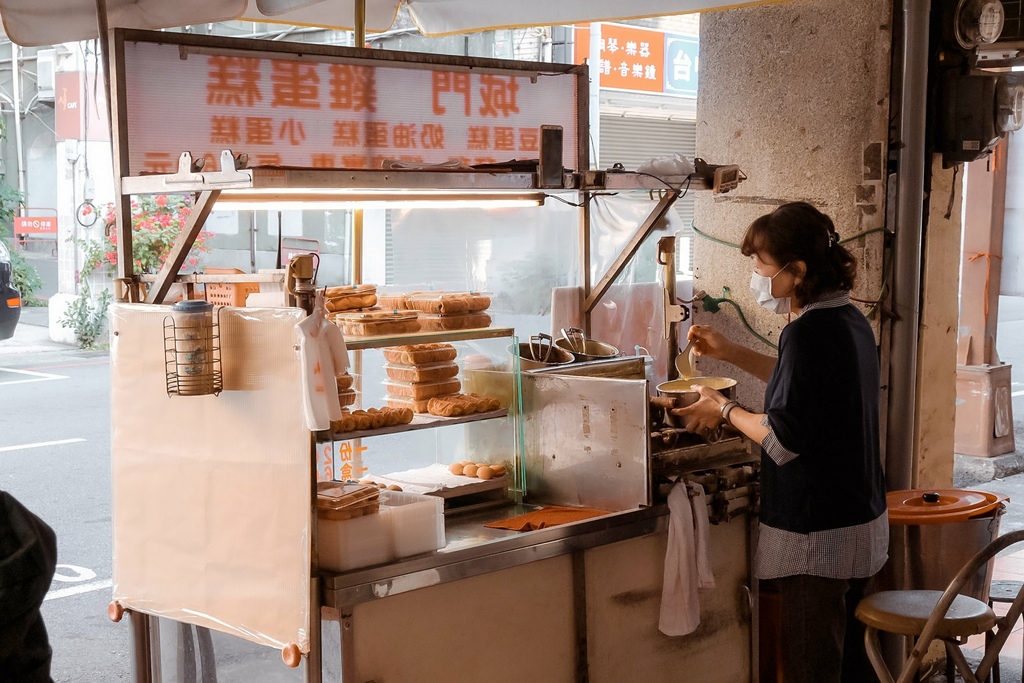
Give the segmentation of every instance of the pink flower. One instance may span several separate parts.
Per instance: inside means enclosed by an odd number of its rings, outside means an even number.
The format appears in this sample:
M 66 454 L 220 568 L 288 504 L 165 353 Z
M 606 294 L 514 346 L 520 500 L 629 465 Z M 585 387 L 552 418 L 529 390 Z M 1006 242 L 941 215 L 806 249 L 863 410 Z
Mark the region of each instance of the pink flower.
M 164 207 L 168 204 L 168 199 L 166 195 L 158 195 L 155 201 L 156 205 L 160 207 Z

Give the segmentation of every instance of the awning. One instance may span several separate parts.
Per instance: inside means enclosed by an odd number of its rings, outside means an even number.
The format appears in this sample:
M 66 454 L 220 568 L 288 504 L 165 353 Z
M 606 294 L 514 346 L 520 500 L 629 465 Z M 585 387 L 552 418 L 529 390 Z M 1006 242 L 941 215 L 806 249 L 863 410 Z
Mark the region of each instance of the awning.
M 419 29 L 428 36 L 521 26 L 541 26 L 679 14 L 762 4 L 780 0 L 647 0 L 632 7 L 620 0 L 518 0 L 514 3 L 489 0 L 365 0 L 365 28 L 367 32 L 382 32 L 391 28 L 400 6 L 406 4 Z M 341 29 L 354 29 L 355 0 L 106 0 L 110 28 L 158 29 L 238 19 Z M 97 38 L 96 0 L 0 0 L 0 16 L 10 39 L 21 46 L 37 46 Z

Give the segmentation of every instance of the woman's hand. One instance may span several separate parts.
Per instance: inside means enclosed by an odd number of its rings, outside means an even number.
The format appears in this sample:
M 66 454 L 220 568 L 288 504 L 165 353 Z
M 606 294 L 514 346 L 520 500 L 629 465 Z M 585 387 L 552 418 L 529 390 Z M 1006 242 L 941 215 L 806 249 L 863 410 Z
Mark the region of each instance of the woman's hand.
M 671 410 L 672 414 L 681 418 L 686 431 L 701 434 L 717 429 L 724 422 L 721 415 L 721 409 L 729 400 L 719 392 L 703 385 L 694 385 L 693 389 L 699 393 L 700 397 L 697 402 L 689 406 Z
M 735 344 L 727 339 L 726 337 L 710 326 L 694 324 L 689 329 L 687 337 L 693 344 L 693 349 L 696 355 L 731 362 L 732 352 Z

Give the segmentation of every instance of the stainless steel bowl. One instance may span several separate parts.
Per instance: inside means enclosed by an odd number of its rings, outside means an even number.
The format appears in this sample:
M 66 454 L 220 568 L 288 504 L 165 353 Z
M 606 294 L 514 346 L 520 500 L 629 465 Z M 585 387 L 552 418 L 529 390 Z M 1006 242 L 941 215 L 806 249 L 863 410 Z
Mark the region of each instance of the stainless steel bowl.
M 617 357 L 621 354 L 616 347 L 606 343 L 589 339 L 585 340 L 582 354 L 576 351 L 574 347 L 564 339 L 560 338 L 554 340 L 554 344 L 559 348 L 572 354 L 575 361 L 578 362 L 601 360 Z
M 700 395 L 693 387 L 697 385 L 707 386 L 718 391 L 731 400 L 735 398 L 737 381 L 731 378 L 717 377 L 692 377 L 694 378 L 672 380 L 662 383 L 657 386 L 658 395 L 671 397 L 676 399 L 677 407 L 685 407 L 691 405 L 699 400 Z M 679 428 L 683 427 L 681 418 L 672 414 L 670 410 L 664 409 L 664 420 L 669 426 Z
M 535 344 L 531 350 L 531 344 L 526 342 L 518 344 L 518 351 L 515 347 L 509 346 L 510 353 L 517 354 L 520 358 L 520 369 L 524 371 L 535 369 L 548 368 L 572 363 L 574 359 L 571 353 L 561 348 L 554 346 L 550 346 L 550 353 L 548 353 L 545 360 L 535 360 L 535 355 L 538 351 L 538 348 Z

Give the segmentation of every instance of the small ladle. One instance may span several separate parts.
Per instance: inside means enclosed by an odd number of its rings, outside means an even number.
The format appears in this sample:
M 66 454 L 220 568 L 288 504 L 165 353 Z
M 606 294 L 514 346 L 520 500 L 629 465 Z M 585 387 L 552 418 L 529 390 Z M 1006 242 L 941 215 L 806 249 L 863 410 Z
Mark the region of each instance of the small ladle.
M 682 379 L 689 379 L 696 376 L 693 357 L 694 356 L 693 345 L 693 340 L 689 340 L 687 344 L 682 351 L 675 357 L 675 366 L 679 374 Z

